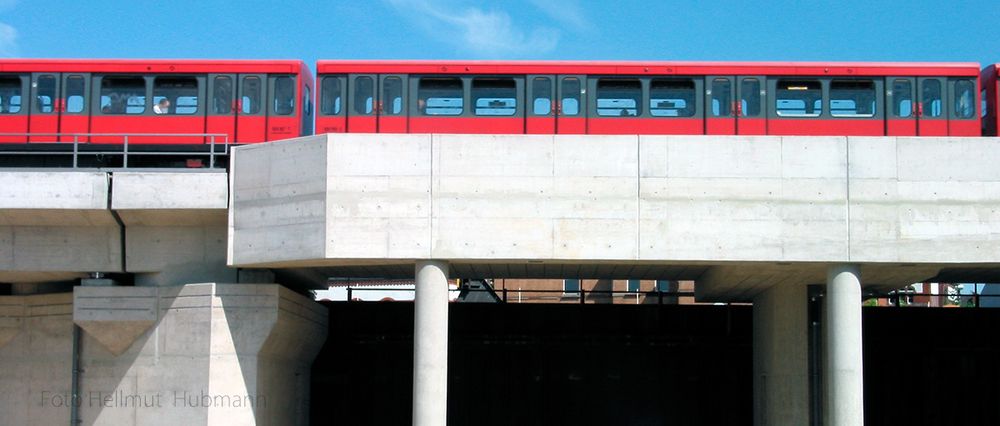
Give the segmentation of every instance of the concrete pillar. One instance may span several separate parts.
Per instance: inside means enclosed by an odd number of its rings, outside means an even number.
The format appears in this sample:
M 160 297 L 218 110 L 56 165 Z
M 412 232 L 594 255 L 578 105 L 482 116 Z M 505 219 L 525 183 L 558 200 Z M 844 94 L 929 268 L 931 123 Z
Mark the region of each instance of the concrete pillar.
M 862 308 L 860 269 L 857 264 L 841 264 L 829 267 L 827 281 L 826 310 L 826 342 L 825 346 L 826 362 L 824 378 L 826 385 L 826 407 L 827 425 L 834 426 L 864 425 L 863 406 Z
M 803 285 L 775 285 L 756 296 L 753 301 L 753 355 L 754 377 L 754 422 L 755 426 L 796 425 L 805 425 L 809 423 L 808 317 L 808 288 Z
M 445 426 L 447 421 L 448 347 L 448 280 L 449 266 L 447 262 L 439 261 L 417 261 L 415 268 L 414 372 L 413 379 L 413 426 Z

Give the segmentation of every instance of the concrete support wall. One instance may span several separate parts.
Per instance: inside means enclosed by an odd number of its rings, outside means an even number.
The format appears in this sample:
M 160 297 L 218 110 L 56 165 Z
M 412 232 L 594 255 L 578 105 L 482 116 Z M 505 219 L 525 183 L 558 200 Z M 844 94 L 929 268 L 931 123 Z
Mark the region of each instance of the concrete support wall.
M 847 426 L 859 426 L 864 424 L 863 396 L 862 317 L 860 269 L 858 265 L 852 264 L 830 266 L 827 282 L 825 326 L 826 335 L 825 354 L 826 365 L 824 377 L 826 388 L 824 413 L 827 419 L 826 425 Z
M 775 285 L 757 295 L 753 301 L 754 425 L 759 426 L 776 426 L 783 425 L 794 426 L 807 425 L 809 421 L 809 401 L 810 395 L 808 361 L 808 287 L 799 285 Z
M 68 425 L 70 421 L 69 398 L 71 387 L 72 329 L 72 295 L 68 293 L 21 296 L 0 296 L 0 423 L 11 426 Z
M 448 349 L 448 263 L 439 261 L 417 261 L 415 268 L 416 285 L 415 289 L 413 411 L 413 426 L 444 426 L 447 421 Z
M 79 413 L 83 425 L 308 425 L 310 366 L 326 337 L 326 310 L 307 298 L 278 285 L 208 284 L 159 287 L 76 287 L 74 293 L 0 297 L 0 408 L 6 425 L 69 424 L 71 391 L 72 330 L 74 322 L 83 329 L 80 342 Z

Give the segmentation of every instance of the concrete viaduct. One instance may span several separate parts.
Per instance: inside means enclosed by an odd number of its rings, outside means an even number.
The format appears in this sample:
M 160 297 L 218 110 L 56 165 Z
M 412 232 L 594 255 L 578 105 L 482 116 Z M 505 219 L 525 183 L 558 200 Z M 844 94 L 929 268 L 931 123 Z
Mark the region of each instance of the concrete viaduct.
M 292 289 L 325 287 L 327 277 L 416 277 L 413 414 L 415 425 L 444 425 L 447 405 L 447 278 L 597 278 L 694 279 L 699 301 L 754 303 L 754 420 L 757 425 L 807 425 L 810 415 L 807 306 L 809 285 L 826 285 L 823 369 L 825 425 L 863 424 L 861 296 L 865 288 L 890 289 L 925 280 L 999 282 L 1000 258 L 1000 138 L 439 135 L 319 135 L 234 149 L 229 173 L 146 170 L 2 170 L 0 178 L 0 282 L 12 283 L 12 295 L 0 297 L 0 410 L 13 425 L 69 423 L 132 425 L 189 424 L 307 425 L 309 368 L 325 337 L 326 310 Z

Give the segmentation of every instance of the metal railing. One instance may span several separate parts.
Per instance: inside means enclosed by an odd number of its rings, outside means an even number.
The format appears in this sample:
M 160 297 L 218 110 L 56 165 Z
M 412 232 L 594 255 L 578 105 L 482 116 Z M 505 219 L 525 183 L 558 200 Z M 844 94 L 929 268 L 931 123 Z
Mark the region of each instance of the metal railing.
M 634 304 L 677 304 L 681 297 L 691 298 L 692 302 L 695 294 L 690 292 L 642 291 L 634 292 L 610 290 L 591 290 L 581 289 L 574 291 L 568 291 L 553 289 L 468 289 L 454 288 L 449 292 L 491 292 L 497 294 L 500 303 L 527 303 L 596 304 L 613 302 L 615 298 L 623 300 L 617 303 Z M 363 301 L 354 297 L 356 292 L 393 292 L 412 293 L 416 290 L 411 287 L 361 287 L 345 286 L 347 302 Z M 532 295 L 543 295 L 537 298 L 529 297 Z
M 44 144 L 72 144 L 72 150 L 68 152 L 39 150 L 7 150 L 0 152 L 2 154 L 33 156 L 48 155 L 72 155 L 72 168 L 78 168 L 80 155 L 93 156 L 122 156 L 122 168 L 128 168 L 128 161 L 129 155 L 155 156 L 175 156 L 179 155 L 196 156 L 207 156 L 209 161 L 209 168 L 215 168 L 216 156 L 228 156 L 230 144 L 228 135 L 220 133 L 0 133 L 0 139 L 17 138 L 23 138 L 23 145 Z M 137 138 L 198 138 L 207 139 L 208 152 L 192 151 L 130 151 L 130 137 L 133 141 Z M 102 149 L 80 151 L 80 145 L 98 146 Z M 92 142 L 94 138 L 106 139 L 111 137 L 111 142 Z M 217 145 L 222 147 L 221 152 L 217 152 Z M 121 149 L 103 149 L 106 147 L 113 147 Z M 121 142 L 113 141 L 119 137 Z M 143 145 L 150 145 L 146 141 Z M 44 140 L 49 137 L 53 140 Z

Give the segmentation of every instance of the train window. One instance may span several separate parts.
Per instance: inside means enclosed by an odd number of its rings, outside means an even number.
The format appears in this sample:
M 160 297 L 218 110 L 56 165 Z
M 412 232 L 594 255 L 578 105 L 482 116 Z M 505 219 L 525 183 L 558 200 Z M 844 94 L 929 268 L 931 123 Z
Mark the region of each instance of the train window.
M 15 114 L 21 112 L 22 96 L 22 85 L 21 80 L 18 76 L 0 77 L 0 114 Z
M 975 114 L 975 94 L 973 82 L 971 80 L 964 79 L 955 81 L 954 86 L 953 112 L 954 118 L 965 119 L 974 118 Z
M 552 82 L 550 78 L 544 77 L 535 77 L 532 82 L 532 115 L 544 116 L 550 114 L 552 110 L 551 106 L 552 92 Z
M 233 91 L 234 87 L 231 76 L 223 76 L 214 76 L 212 99 L 212 112 L 215 114 L 231 114 L 233 105 Z
M 761 82 L 757 79 L 746 78 L 742 80 L 740 88 L 741 108 L 740 115 L 746 117 L 758 117 L 761 113 L 761 101 L 760 97 Z
M 511 78 L 475 78 L 472 82 L 472 86 L 471 93 L 476 115 L 485 116 L 510 116 L 515 114 L 517 109 L 516 92 L 516 82 Z
M 562 79 L 561 88 L 561 98 L 560 102 L 561 110 L 559 114 L 563 116 L 575 116 L 580 114 L 580 107 L 582 90 L 581 89 L 581 83 L 579 79 L 574 77 L 570 77 Z
M 851 80 L 849 81 L 832 81 L 830 85 L 830 112 L 833 117 L 871 117 L 875 116 L 876 100 L 875 86 L 873 81 Z
M 727 117 L 731 116 L 732 101 L 731 98 L 731 84 L 729 79 L 721 78 L 723 79 L 714 79 L 712 82 L 711 93 L 712 107 L 712 115 L 716 117 Z
M 650 85 L 649 106 L 651 115 L 658 117 L 690 117 L 695 115 L 695 84 L 693 80 L 660 79 L 653 79 Z M 728 88 L 726 96 L 728 101 Z
M 262 85 L 260 77 L 254 76 L 247 76 L 242 79 L 240 106 L 241 114 L 257 114 L 261 112 Z
M 35 85 L 36 94 L 35 99 L 35 112 L 42 113 L 52 113 L 54 110 L 54 101 L 57 97 L 56 92 L 56 77 L 53 75 L 42 75 L 37 77 Z
M 893 101 L 892 110 L 892 116 L 902 118 L 911 117 L 913 105 L 912 92 L 912 83 L 908 80 L 897 79 L 893 81 L 892 96 Z
M 430 115 L 434 116 L 438 115 L 449 116 L 461 115 L 464 109 L 463 86 L 461 79 L 457 78 L 422 78 L 419 83 L 418 90 L 418 108 L 423 115 Z
M 158 114 L 171 114 L 186 115 L 195 114 L 198 109 L 198 80 L 194 77 L 187 77 L 162 76 L 154 78 L 153 93 L 153 104 L 158 105 L 165 100 L 170 103 L 168 108 L 164 111 Z M 158 109 L 159 108 L 154 108 L 154 112 Z
M 819 117 L 822 111 L 822 88 L 819 81 L 811 80 L 782 80 L 777 83 L 776 98 L 776 112 L 778 116 L 789 117 Z
M 311 115 L 312 111 L 312 99 L 310 89 L 308 86 L 305 86 L 303 91 L 302 102 L 304 115 L 307 116 Z
M 353 113 L 360 115 L 368 115 L 373 113 L 374 107 L 374 98 L 375 92 L 374 85 L 374 81 L 371 77 L 365 76 L 361 76 L 354 79 L 354 84 Z
M 272 112 L 277 115 L 290 115 L 294 113 L 295 102 L 296 98 L 295 81 L 292 77 L 285 76 L 274 77 L 274 89 L 272 103 Z
M 382 107 L 383 109 L 380 113 L 384 115 L 400 115 L 403 110 L 403 85 L 400 77 L 390 76 L 383 79 Z
M 632 116 L 637 116 L 641 114 L 642 92 L 641 82 L 637 79 L 603 78 L 597 82 L 596 104 L 598 116 L 619 116 L 623 117 Z
M 100 102 L 102 114 L 141 114 L 145 112 L 146 106 L 146 83 L 144 78 L 136 76 L 124 77 L 126 76 L 119 76 L 115 77 L 105 77 L 101 79 L 101 95 Z
M 931 118 L 943 116 L 943 108 L 942 89 L 940 80 L 935 79 L 923 80 L 921 85 L 922 91 L 921 106 L 922 110 L 921 112 L 922 116 Z
M 86 86 L 84 77 L 79 75 L 72 75 L 66 78 L 66 87 L 65 91 L 66 97 L 66 112 L 71 113 L 79 113 L 84 111 L 86 93 L 85 86 Z
M 321 91 L 320 98 L 321 114 L 326 115 L 338 115 L 341 113 L 342 95 L 341 82 L 340 77 L 324 77 L 321 82 Z
M 986 89 L 983 89 L 980 94 L 981 106 L 980 105 L 981 110 L 980 112 L 981 117 L 986 117 L 988 114 L 988 110 L 987 93 Z

